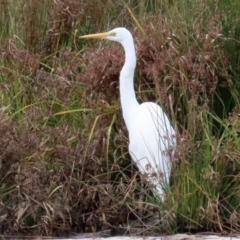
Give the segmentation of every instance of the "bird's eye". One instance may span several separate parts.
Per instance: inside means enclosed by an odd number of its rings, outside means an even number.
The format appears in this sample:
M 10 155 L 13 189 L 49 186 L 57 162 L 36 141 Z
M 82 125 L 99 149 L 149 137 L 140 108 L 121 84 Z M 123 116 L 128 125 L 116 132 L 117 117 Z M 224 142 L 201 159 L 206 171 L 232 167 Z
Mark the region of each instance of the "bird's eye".
M 110 32 L 109 36 L 116 36 L 116 33 L 114 32 Z

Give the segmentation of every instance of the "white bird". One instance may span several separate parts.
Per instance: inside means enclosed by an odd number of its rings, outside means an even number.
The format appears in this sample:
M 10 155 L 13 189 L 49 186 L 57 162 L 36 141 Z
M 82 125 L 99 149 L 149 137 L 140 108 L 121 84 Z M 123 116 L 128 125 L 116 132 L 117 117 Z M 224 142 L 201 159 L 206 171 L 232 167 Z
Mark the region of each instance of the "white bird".
M 118 42 L 123 46 L 125 53 L 125 62 L 120 73 L 120 97 L 123 117 L 129 133 L 129 152 L 133 160 L 137 165 L 141 173 L 146 176 L 148 181 L 152 186 L 153 190 L 156 189 L 155 194 L 163 200 L 164 198 L 164 189 L 169 183 L 171 168 L 171 158 L 172 154 L 169 150 L 174 148 L 176 144 L 175 136 L 175 132 L 167 116 L 158 104 L 150 102 L 146 102 L 139 104 L 136 98 L 133 81 L 136 64 L 136 54 L 132 34 L 125 28 L 116 28 L 108 32 L 81 36 L 80 38 L 103 38 Z

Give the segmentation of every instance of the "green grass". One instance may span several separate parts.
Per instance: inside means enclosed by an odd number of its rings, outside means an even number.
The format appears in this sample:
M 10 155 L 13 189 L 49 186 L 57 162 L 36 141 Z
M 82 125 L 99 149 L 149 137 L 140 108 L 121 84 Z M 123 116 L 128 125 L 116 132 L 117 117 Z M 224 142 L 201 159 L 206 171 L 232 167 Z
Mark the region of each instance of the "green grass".
M 239 71 L 240 55 L 240 11 L 239 0 L 229 2 L 204 0 L 156 1 L 100 1 L 48 1 L 41 2 L 33 1 L 7 1 L 0 3 L 0 90 L 0 198 L 1 234 L 48 234 L 63 235 L 73 231 L 98 231 L 103 225 L 107 228 L 118 226 L 120 222 L 128 223 L 133 234 L 140 224 L 147 224 L 140 210 L 144 209 L 147 216 L 157 216 L 156 212 L 161 211 L 161 221 L 144 228 L 144 234 L 210 231 L 217 231 L 231 233 L 240 231 L 239 221 L 240 207 L 239 172 L 240 166 L 239 109 L 240 75 Z M 166 199 L 163 203 L 153 197 L 147 186 L 142 188 L 136 166 L 131 161 L 127 149 L 128 141 L 127 132 L 121 116 L 118 88 L 118 75 L 123 62 L 123 52 L 118 44 L 100 41 L 81 41 L 78 36 L 85 34 L 109 30 L 117 26 L 126 26 L 134 34 L 138 60 L 135 81 L 135 88 L 140 102 L 149 100 L 159 102 L 170 118 L 178 134 L 178 144 L 173 164 L 171 185 L 166 192 Z

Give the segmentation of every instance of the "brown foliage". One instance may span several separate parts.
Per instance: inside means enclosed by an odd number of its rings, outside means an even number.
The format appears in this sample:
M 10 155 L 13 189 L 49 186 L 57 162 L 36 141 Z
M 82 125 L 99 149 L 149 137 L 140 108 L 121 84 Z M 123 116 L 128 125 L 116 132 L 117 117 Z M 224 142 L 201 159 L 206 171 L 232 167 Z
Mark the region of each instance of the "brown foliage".
M 210 110 L 214 112 L 214 104 L 218 101 L 222 102 L 219 98 L 222 94 L 225 88 L 230 89 L 232 88 L 231 78 L 226 70 L 229 66 L 228 60 L 218 40 L 221 38 L 220 29 L 218 29 L 215 23 L 216 19 L 214 18 L 209 23 L 210 26 L 214 25 L 215 27 L 210 27 L 204 33 L 200 26 L 196 26 L 193 30 L 194 39 L 187 43 L 181 41 L 189 41 L 189 39 L 181 35 L 184 33 L 178 32 L 174 33 L 166 21 L 160 17 L 157 24 L 153 26 L 152 24 L 145 27 L 147 38 L 141 38 L 137 32 L 137 41 L 138 67 L 143 85 L 142 89 L 148 89 L 154 85 L 156 88 L 158 96 L 155 96 L 156 99 L 160 99 L 168 114 L 173 117 L 172 109 L 175 116 L 173 120 L 178 122 L 181 130 L 182 126 L 186 129 L 192 128 L 186 120 L 191 118 L 196 120 L 200 117 L 198 114 L 204 110 Z M 158 33 L 158 29 L 161 29 L 161 34 Z M 188 45 L 188 50 L 184 47 Z M 190 118 L 188 114 L 193 114 Z
M 10 122 L 2 118 L 0 131 L 1 135 L 0 141 L 1 171 L 1 184 L 4 184 L 6 191 L 13 189 L 11 193 L 11 200 L 8 200 L 8 194 L 1 199 L 8 204 L 1 210 L 1 214 L 7 214 L 7 217 L 2 224 L 4 233 L 25 232 L 28 226 L 36 226 L 32 232 L 36 234 L 65 234 L 74 229 L 77 231 L 97 231 L 104 224 L 111 226 L 117 226 L 120 221 L 125 218 L 129 211 L 124 205 L 118 204 L 119 199 L 123 199 L 124 193 L 127 189 L 127 187 L 122 186 L 122 190 L 117 193 L 115 188 L 109 181 L 106 172 L 106 162 L 100 161 L 101 151 L 95 149 L 102 144 L 98 141 L 88 146 L 82 138 L 80 130 L 72 132 L 68 127 L 48 127 L 40 124 L 48 113 L 39 108 L 32 107 L 25 111 L 21 130 L 14 122 Z M 79 144 L 75 147 L 71 146 L 69 140 L 72 139 Z M 115 177 L 114 173 L 109 173 Z M 116 181 L 115 185 L 119 185 Z
M 119 98 L 118 96 L 119 73 L 123 64 L 123 55 L 122 51 L 120 51 L 115 47 L 110 47 L 108 46 L 93 52 L 88 52 L 83 56 L 84 62 L 86 66 L 86 70 L 78 76 L 78 81 L 82 82 L 85 86 L 85 96 L 90 96 L 91 93 L 100 94 L 97 98 L 98 102 L 102 101 L 106 101 L 107 103 L 111 105 Z
M 105 47 L 97 49 L 88 49 L 82 54 L 74 50 L 78 43 L 73 37 L 75 30 L 82 22 L 86 23 L 91 18 L 101 20 L 103 6 L 108 2 L 95 0 L 90 3 L 75 0 L 49 1 L 46 37 L 39 40 L 39 24 L 34 17 L 41 8 L 40 1 L 32 0 L 22 5 L 25 15 L 21 16 L 27 32 L 25 45 L 19 46 L 17 39 L 10 36 L 0 42 L 2 61 L 0 86 L 3 102 L 0 109 L 0 178 L 1 193 L 0 206 L 1 234 L 26 233 L 46 235 L 53 234 L 60 235 L 72 232 L 97 231 L 105 227 L 112 228 L 136 218 L 139 207 L 134 198 L 138 193 L 137 188 L 139 180 L 136 176 L 136 167 L 132 166 L 127 151 L 127 133 L 121 118 L 118 88 L 119 72 L 124 61 L 123 50 L 114 44 L 106 43 Z M 179 137 L 183 147 L 177 150 L 176 158 L 186 155 L 193 149 L 198 150 L 194 141 L 195 137 L 201 139 L 203 128 L 200 123 L 200 113 L 205 109 L 210 109 L 219 92 L 220 78 L 224 79 L 221 83 L 224 88 L 230 88 L 231 82 L 226 70 L 229 63 L 218 43 L 221 34 L 215 19 L 209 22 L 209 27 L 204 30 L 197 24 L 193 30 L 193 38 L 189 43 L 181 42 L 189 38 L 180 31 L 175 33 L 164 17 L 159 15 L 149 20 L 149 24 L 143 25 L 147 35 L 147 39 L 136 29 L 132 31 L 135 38 L 138 60 L 135 83 L 139 100 L 142 96 L 150 100 L 160 100 L 167 113 L 178 126 L 183 135 Z M 87 108 L 95 109 L 92 113 L 84 112 L 54 115 L 62 111 Z M 110 135 L 108 132 L 115 113 L 118 117 L 114 123 Z M 119 6 L 118 0 L 110 3 Z M 147 90 L 148 94 L 142 94 L 141 90 Z M 163 227 L 164 232 L 168 231 L 168 227 Z M 95 29 L 102 25 L 94 24 Z M 69 42 L 72 47 L 65 47 Z M 229 152 L 233 151 L 229 144 Z M 226 158 L 231 158 L 231 152 Z M 189 165 L 187 161 L 181 164 Z M 205 174 L 208 178 L 213 175 Z M 150 211 L 150 215 L 157 215 Z M 218 175 L 214 173 L 217 180 Z

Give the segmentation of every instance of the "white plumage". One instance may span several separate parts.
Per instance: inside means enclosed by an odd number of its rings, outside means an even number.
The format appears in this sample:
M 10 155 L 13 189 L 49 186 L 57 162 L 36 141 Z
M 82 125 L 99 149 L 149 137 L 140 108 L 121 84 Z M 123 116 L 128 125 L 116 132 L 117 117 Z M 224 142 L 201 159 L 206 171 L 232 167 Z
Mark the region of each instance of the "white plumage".
M 153 188 L 157 190 L 157 195 L 163 199 L 164 195 L 164 185 L 169 183 L 171 168 L 171 158 L 172 154 L 170 150 L 176 145 L 175 132 L 167 116 L 159 105 L 151 102 L 147 102 L 140 104 L 137 101 L 134 89 L 133 81 L 136 64 L 136 54 L 133 39 L 131 34 L 126 28 L 117 28 L 108 32 L 83 36 L 80 38 L 104 38 L 118 42 L 123 46 L 125 53 L 125 62 L 120 74 L 120 95 L 123 117 L 129 133 L 129 151 L 132 158 L 136 163 L 141 173 L 146 175 L 147 179 Z

